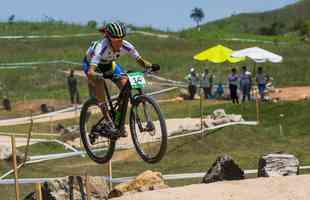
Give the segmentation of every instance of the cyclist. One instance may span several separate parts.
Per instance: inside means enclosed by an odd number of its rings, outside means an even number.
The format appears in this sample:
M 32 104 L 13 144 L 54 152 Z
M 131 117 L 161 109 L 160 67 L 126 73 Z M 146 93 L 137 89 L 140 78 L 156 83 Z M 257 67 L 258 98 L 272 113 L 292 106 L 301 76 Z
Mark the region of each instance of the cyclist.
M 104 131 L 116 135 L 120 133 L 116 128 L 110 116 L 107 111 L 108 110 L 108 106 L 106 102 L 106 96 L 104 88 L 104 80 L 96 78 L 95 73 L 101 73 L 104 78 L 110 79 L 117 85 L 120 90 L 127 83 L 128 79 L 125 74 L 121 65 L 115 62 L 120 56 L 128 54 L 132 56 L 141 67 L 146 68 L 151 68 L 153 64 L 143 59 L 133 45 L 127 41 L 123 39 L 126 35 L 126 29 L 124 25 L 119 23 L 109 23 L 98 30 L 105 36 L 102 40 L 92 42 L 90 46 L 87 51 L 86 55 L 83 61 L 83 69 L 86 74 L 88 78 L 89 83 L 94 87 L 96 97 L 105 119 L 103 126 L 98 130 L 99 132 Z M 122 130 L 120 134 L 123 136 L 127 136 L 124 130 Z

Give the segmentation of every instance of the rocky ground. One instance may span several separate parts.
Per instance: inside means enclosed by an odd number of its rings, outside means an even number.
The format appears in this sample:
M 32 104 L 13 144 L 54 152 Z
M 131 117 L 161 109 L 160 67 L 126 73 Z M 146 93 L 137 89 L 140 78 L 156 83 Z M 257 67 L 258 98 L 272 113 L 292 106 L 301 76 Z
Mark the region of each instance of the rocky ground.
M 260 200 L 264 199 L 281 200 L 308 200 L 310 196 L 310 192 L 309 188 L 310 182 L 310 175 L 304 175 L 300 176 L 279 177 L 250 179 L 239 181 L 231 181 L 219 182 L 208 184 L 203 184 L 191 185 L 183 187 L 171 188 L 134 194 L 114 199 L 116 200 L 142 200 L 146 199 L 151 200 L 201 200 L 209 199 L 216 200 Z

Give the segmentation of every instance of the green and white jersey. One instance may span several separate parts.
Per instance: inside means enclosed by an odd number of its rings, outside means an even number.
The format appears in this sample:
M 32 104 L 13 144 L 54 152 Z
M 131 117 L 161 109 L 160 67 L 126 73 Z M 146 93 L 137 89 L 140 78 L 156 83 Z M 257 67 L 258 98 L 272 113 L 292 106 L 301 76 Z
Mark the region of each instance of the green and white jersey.
M 119 52 L 114 52 L 108 39 L 106 37 L 105 39 L 98 41 L 93 41 L 91 45 L 87 51 L 87 57 L 90 64 L 90 65 L 107 64 L 111 63 L 119 58 L 120 56 L 128 54 L 136 60 L 140 58 L 140 54 L 138 52 L 132 44 L 125 40 L 124 40 Z

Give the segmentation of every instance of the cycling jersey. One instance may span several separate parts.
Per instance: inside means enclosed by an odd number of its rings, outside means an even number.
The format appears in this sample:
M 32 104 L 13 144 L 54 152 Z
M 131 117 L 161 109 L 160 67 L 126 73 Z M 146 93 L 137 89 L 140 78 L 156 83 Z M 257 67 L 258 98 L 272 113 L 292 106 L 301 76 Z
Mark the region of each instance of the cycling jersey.
M 86 74 L 87 74 L 90 65 L 94 65 L 97 66 L 97 72 L 100 72 L 104 74 L 104 76 L 108 78 L 119 77 L 123 72 L 122 68 L 120 64 L 116 64 L 114 61 L 120 57 L 120 56 L 128 54 L 132 56 L 136 60 L 140 58 L 140 55 L 133 45 L 127 41 L 123 40 L 123 42 L 122 46 L 119 51 L 120 52 L 114 52 L 110 44 L 109 40 L 106 38 L 105 39 L 97 41 L 93 41 L 88 49 L 86 53 L 86 55 L 83 61 L 83 69 Z
M 127 41 L 123 40 L 123 42 L 122 47 L 121 47 L 119 52 L 115 52 L 113 51 L 111 46 L 109 40 L 105 38 L 105 39 L 93 43 L 89 49 L 88 48 L 87 54 L 90 59 L 90 61 L 89 59 L 91 65 L 106 64 L 110 63 L 115 60 L 121 56 L 126 54 L 130 54 L 136 60 L 140 58 L 139 54 L 133 45 Z

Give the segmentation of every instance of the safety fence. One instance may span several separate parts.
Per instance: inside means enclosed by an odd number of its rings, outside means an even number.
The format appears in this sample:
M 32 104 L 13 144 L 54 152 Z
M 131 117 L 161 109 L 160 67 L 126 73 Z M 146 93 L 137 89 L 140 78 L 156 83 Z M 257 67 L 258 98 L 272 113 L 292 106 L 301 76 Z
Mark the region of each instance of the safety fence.
M 198 172 L 194 173 L 187 173 L 173 174 L 169 174 L 163 175 L 163 179 L 166 180 L 176 180 L 189 179 L 202 178 L 205 176 L 206 172 Z M 47 181 L 52 181 L 66 178 L 64 177 L 58 177 L 56 178 L 31 178 L 19 179 L 19 184 L 26 184 L 43 183 Z M 112 183 L 121 183 L 130 181 L 134 179 L 136 177 L 128 177 L 112 178 L 105 176 L 102 178 L 108 181 L 112 180 Z M 15 180 L 13 179 L 3 179 L 5 180 L 0 180 L 0 185 L 6 185 L 15 184 Z M 257 174 L 258 170 L 254 169 L 250 169 L 252 170 L 244 170 L 244 174 L 247 175 L 253 174 Z M 310 166 L 302 166 L 298 168 L 301 170 L 309 170 Z

